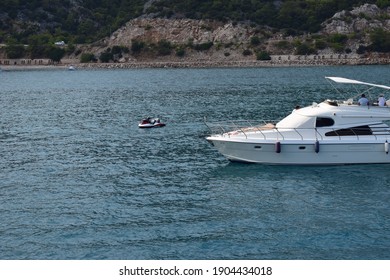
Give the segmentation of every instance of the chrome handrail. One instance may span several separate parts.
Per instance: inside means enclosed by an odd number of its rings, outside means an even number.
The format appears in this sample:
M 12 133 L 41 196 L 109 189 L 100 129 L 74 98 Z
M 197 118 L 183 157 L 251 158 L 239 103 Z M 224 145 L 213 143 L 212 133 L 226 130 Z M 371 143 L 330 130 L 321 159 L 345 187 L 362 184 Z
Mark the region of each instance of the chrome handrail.
M 246 138 L 248 138 L 248 132 L 251 131 L 256 133 L 260 133 L 263 139 L 266 140 L 268 138 L 264 131 L 269 130 L 274 130 L 275 133 L 272 138 L 273 139 L 281 137 L 284 140 L 287 136 L 284 130 L 289 128 L 285 128 L 281 129 L 274 126 L 277 121 L 251 121 L 247 120 L 243 121 L 236 121 L 232 120 L 225 122 L 207 122 L 205 119 L 205 124 L 211 132 L 212 135 L 220 134 L 224 137 L 230 137 L 235 133 L 240 133 Z M 314 139 L 319 139 L 323 140 L 325 136 L 324 132 L 325 133 L 332 131 L 338 138 L 340 141 L 342 136 L 352 136 L 359 140 L 363 135 L 359 135 L 354 129 L 350 129 L 352 133 L 349 135 L 343 135 L 339 133 L 340 129 L 333 128 L 326 131 L 321 132 L 316 128 L 290 128 L 293 131 L 304 141 L 305 133 L 302 132 L 313 130 L 314 134 Z M 377 141 L 379 135 L 390 136 L 390 128 L 386 126 L 379 126 L 375 127 L 370 127 L 372 134 L 369 135 L 373 136 Z

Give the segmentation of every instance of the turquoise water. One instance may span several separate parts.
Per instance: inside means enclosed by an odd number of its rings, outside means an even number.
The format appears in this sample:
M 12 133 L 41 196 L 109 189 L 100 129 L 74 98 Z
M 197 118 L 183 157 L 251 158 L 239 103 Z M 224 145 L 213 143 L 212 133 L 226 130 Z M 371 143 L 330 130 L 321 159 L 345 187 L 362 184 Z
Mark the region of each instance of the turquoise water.
M 202 120 L 278 119 L 286 115 L 298 104 L 303 106 L 329 98 L 349 97 L 333 90 L 323 76 L 337 76 L 390 85 L 389 66 L 221 69 L 168 69 L 48 71 L 30 71 L 0 72 L 0 218 L 0 259 L 390 259 L 390 165 L 376 165 L 321 167 L 284 167 L 229 163 L 204 138 L 209 133 Z M 168 125 L 163 128 L 148 130 L 138 129 L 137 124 L 144 116 L 159 116 Z

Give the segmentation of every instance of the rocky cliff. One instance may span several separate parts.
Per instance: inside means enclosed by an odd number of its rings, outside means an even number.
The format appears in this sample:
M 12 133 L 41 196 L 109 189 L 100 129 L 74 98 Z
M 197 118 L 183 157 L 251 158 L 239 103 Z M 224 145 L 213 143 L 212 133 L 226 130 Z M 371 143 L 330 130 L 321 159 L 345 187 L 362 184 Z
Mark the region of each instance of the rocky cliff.
M 97 43 L 94 48 L 90 49 L 93 53 L 100 53 L 114 46 L 127 46 L 131 48 L 134 42 L 141 42 L 145 46 L 142 52 L 135 55 L 131 53 L 123 56 L 122 60 L 150 60 L 156 58 L 156 53 L 151 50 L 161 42 L 169 42 L 171 50 L 170 55 L 158 55 L 160 60 L 206 59 L 248 58 L 254 55 L 254 52 L 250 52 L 246 57 L 242 56 L 243 51 L 249 48 L 251 44 L 251 38 L 256 37 L 265 42 L 265 37 L 269 37 L 272 34 L 269 28 L 264 28 L 254 27 L 244 23 L 233 24 L 232 22 L 225 23 L 221 22 L 206 20 L 176 19 L 165 19 L 157 18 L 153 19 L 139 18 L 130 21 L 124 26 L 115 32 L 109 37 Z M 185 52 L 181 57 L 176 55 L 178 48 Z M 209 47 L 200 49 L 195 46 L 201 46 L 209 44 Z
M 322 32 L 325 33 L 353 34 L 357 33 L 361 34 L 363 33 L 365 34 L 377 28 L 380 28 L 387 31 L 390 31 L 390 8 L 382 10 L 375 5 L 371 4 L 365 4 L 361 6 L 356 8 L 351 11 L 346 11 L 344 10 L 336 14 L 330 19 L 323 24 Z
M 98 56 L 102 53 L 115 46 L 126 46 L 130 48 L 136 42 L 142 42 L 143 51 L 136 54 L 131 52 L 121 55 L 118 62 L 133 61 L 147 61 L 154 60 L 158 57 L 158 61 L 207 60 L 253 60 L 261 52 L 266 52 L 272 55 L 293 55 L 299 52 L 299 47 L 305 46 L 302 52 L 320 55 L 327 54 L 355 54 L 359 46 L 370 44 L 370 32 L 377 28 L 390 32 L 390 8 L 382 10 L 375 5 L 366 4 L 349 11 L 341 11 L 322 24 L 323 28 L 318 34 L 308 34 L 292 35 L 284 30 L 275 30 L 268 27 L 252 25 L 247 23 L 220 22 L 207 20 L 140 18 L 134 19 L 108 37 L 85 50 L 93 53 Z M 328 42 L 331 34 L 346 35 L 346 40 L 337 45 Z M 156 47 L 161 41 L 168 42 L 171 50 L 162 55 L 156 51 Z M 203 50 L 193 48 L 194 45 L 210 43 L 211 47 Z M 178 57 L 176 50 L 181 48 L 182 52 Z M 320 46 L 321 41 L 325 43 Z
M 256 29 L 244 24 L 223 23 L 214 21 L 204 20 L 176 19 L 177 20 L 165 19 L 134 19 L 129 22 L 123 27 L 112 34 L 112 36 L 106 41 L 111 45 L 131 45 L 132 40 L 144 41 L 150 43 L 156 43 L 162 40 L 166 40 L 176 44 L 186 44 L 190 42 L 197 44 L 209 42 L 218 43 L 238 43 L 247 42 L 250 37 L 256 35 Z

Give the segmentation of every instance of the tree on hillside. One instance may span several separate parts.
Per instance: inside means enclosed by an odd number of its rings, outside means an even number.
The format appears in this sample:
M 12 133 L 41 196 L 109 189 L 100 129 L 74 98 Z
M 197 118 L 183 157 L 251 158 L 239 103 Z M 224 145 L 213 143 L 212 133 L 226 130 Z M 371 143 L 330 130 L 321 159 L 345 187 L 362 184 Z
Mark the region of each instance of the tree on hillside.
M 390 52 L 390 32 L 388 32 L 382 29 L 375 29 L 370 35 L 370 36 L 372 43 L 369 48 L 373 51 L 380 52 Z
M 50 46 L 47 51 L 47 55 L 49 59 L 56 63 L 59 63 L 64 56 L 65 54 L 65 50 L 62 48 L 56 47 L 54 46 Z
M 25 54 L 25 47 L 22 45 L 15 44 L 11 44 L 6 47 L 6 54 L 9 59 L 17 59 L 22 58 Z

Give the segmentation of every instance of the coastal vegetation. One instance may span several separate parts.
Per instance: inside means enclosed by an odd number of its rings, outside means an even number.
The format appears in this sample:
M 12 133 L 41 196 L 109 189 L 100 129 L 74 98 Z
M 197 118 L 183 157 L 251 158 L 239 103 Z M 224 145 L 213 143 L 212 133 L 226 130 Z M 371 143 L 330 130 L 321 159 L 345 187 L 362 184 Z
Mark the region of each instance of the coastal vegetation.
M 66 55 L 78 56 L 81 62 L 117 62 L 127 56 L 141 57 L 174 56 L 181 58 L 186 56 L 189 52 L 207 52 L 211 50 L 221 50 L 225 57 L 230 57 L 233 50 L 238 50 L 243 57 L 253 56 L 259 60 L 269 60 L 272 52 L 300 55 L 316 54 L 323 50 L 328 49 L 335 53 L 348 53 L 355 51 L 360 54 L 367 52 L 390 52 L 390 32 L 386 29 L 379 27 L 364 33 L 339 33 L 319 32 L 323 27 L 324 22 L 328 21 L 338 12 L 343 10 L 350 11 L 355 7 L 367 3 L 374 4 L 381 9 L 390 8 L 390 0 L 223 0 L 60 0 L 5 0 L 0 2 L 0 50 L 8 59 L 28 58 L 32 59 L 47 58 L 57 63 Z M 132 38 L 128 44 L 108 44 L 104 50 L 97 52 L 81 50 L 77 46 L 94 44 L 110 36 L 115 31 L 124 26 L 128 21 L 139 17 L 150 19 L 162 18 L 175 20 L 180 19 L 209 20 L 236 25 L 245 24 L 257 30 L 246 42 L 221 42 L 210 40 L 198 42 L 189 37 L 187 42 L 178 42 L 165 37 L 154 41 L 141 38 Z M 365 14 L 358 15 L 346 12 L 341 18 L 346 22 L 351 22 L 358 17 L 368 20 L 389 20 L 388 14 L 380 14 L 381 18 L 373 18 Z M 349 41 L 363 42 L 364 36 L 370 39 L 370 43 L 365 42 L 352 50 Z M 284 37 L 273 41 L 266 46 L 267 42 L 277 31 Z M 212 32 L 214 27 L 205 24 L 200 28 Z M 144 31 L 154 31 L 153 23 L 144 27 Z
M 287 0 L 283 1 L 265 0 L 254 1 L 252 0 L 205 0 L 201 1 L 195 0 L 162 0 L 160 1 L 155 1 L 153 5 L 149 7 L 146 12 L 162 17 L 175 17 L 179 15 L 193 19 L 213 19 L 223 21 L 249 21 L 256 24 L 268 26 L 281 29 L 286 28 L 291 30 L 291 32 L 315 32 L 319 30 L 321 23 L 338 11 L 346 9 L 350 9 L 354 6 L 358 6 L 367 3 L 375 4 L 381 8 L 388 7 L 390 2 L 387 0 L 306 0 Z
M 54 0 L 50 1 L 40 0 L 2 0 L 0 4 L 0 43 L 6 43 L 13 41 L 22 44 L 38 43 L 36 39 L 53 42 L 62 40 L 73 44 L 90 43 L 107 36 L 131 19 L 141 16 L 150 17 L 204 19 L 239 22 L 244 21 L 260 25 L 264 25 L 280 29 L 287 29 L 292 34 L 304 32 L 317 32 L 321 27 L 321 23 L 343 9 L 349 9 L 365 3 L 375 4 L 380 8 L 390 7 L 390 0 L 286 0 L 282 1 L 266 0 L 201 0 L 157 0 L 153 1 L 139 0 Z
M 0 3 L 0 43 L 6 43 L 10 40 L 14 40 L 22 44 L 29 44 L 32 38 L 38 35 L 45 37 L 52 42 L 63 40 L 66 42 L 71 42 L 75 44 L 86 43 L 91 43 L 108 35 L 132 18 L 139 16 L 143 13 L 144 0 L 52 0 L 48 1 L 44 0 L 2 0 Z

